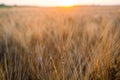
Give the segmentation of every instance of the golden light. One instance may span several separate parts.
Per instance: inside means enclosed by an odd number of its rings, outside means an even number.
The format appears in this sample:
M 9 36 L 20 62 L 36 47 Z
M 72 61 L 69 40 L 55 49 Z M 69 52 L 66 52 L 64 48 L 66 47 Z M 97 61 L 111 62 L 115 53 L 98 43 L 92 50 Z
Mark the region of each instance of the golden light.
M 77 4 L 78 3 L 74 1 L 76 0 L 61 0 L 60 5 L 60 6 L 65 7 L 71 7 Z

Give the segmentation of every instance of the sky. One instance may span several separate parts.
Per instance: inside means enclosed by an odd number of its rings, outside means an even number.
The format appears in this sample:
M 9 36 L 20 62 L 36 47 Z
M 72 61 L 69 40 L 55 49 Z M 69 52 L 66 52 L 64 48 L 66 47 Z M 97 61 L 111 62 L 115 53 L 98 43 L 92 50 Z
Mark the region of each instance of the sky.
M 120 5 L 120 0 L 0 0 L 0 5 L 2 3 L 10 5 L 28 5 L 43 6 L 63 6 L 78 5 Z

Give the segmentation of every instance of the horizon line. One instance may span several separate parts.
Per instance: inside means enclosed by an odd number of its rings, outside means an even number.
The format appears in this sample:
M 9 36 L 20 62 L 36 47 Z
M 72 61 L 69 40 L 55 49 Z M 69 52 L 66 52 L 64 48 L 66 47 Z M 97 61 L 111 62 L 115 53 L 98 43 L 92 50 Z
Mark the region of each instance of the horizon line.
M 61 5 L 41 5 L 29 4 L 12 4 L 0 3 L 1 4 L 5 5 L 6 6 L 19 6 L 17 7 L 22 6 L 27 6 L 30 7 L 28 6 L 32 7 L 30 6 L 37 7 L 64 7 Z M 77 6 L 120 6 L 120 4 L 76 4 L 71 6 L 74 6 L 72 7 Z

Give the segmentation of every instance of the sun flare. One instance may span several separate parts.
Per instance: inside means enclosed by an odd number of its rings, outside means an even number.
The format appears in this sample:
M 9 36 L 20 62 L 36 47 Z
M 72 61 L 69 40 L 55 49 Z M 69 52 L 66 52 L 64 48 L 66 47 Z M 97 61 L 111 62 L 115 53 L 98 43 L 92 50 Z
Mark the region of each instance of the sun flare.
M 76 0 L 68 0 L 70 1 L 66 0 L 62 0 L 60 4 L 60 6 L 65 7 L 71 7 L 77 4 L 75 1 Z

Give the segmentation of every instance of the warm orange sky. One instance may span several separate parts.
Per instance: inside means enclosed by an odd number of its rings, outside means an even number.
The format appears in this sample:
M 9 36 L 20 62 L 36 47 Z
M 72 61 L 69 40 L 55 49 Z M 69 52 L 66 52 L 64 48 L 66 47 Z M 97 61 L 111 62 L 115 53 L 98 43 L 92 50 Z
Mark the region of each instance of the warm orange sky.
M 30 5 L 45 6 L 64 6 L 77 5 L 82 4 L 82 5 L 86 4 L 84 5 L 89 4 L 104 5 L 116 5 L 114 4 L 120 5 L 120 0 L 0 0 L 0 3 L 3 3 L 11 5 L 16 5 L 14 4 L 21 5 Z

